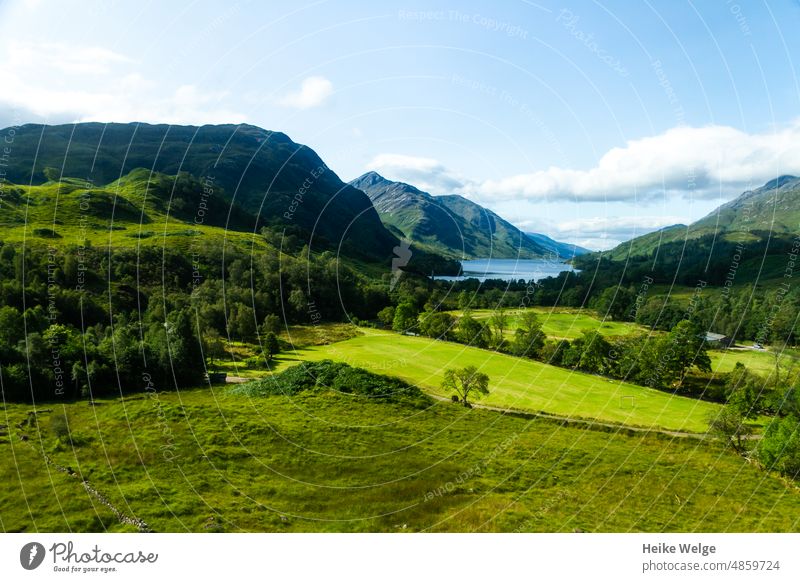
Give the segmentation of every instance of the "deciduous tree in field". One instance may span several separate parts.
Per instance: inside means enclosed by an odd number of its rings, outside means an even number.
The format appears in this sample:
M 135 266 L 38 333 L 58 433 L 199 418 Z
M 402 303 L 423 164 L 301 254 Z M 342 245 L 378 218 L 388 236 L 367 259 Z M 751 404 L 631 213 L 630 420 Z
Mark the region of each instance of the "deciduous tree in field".
M 460 399 L 464 406 L 470 407 L 468 400 L 471 394 L 478 398 L 489 393 L 489 378 L 486 374 L 479 372 L 475 366 L 468 366 L 463 368 L 451 369 L 446 370 L 443 381 L 441 385 L 442 389 L 448 392 L 454 392 Z
M 686 372 L 695 365 L 701 372 L 711 372 L 710 360 L 700 327 L 695 323 L 688 320 L 681 320 L 673 329 L 662 343 L 659 360 L 663 363 L 664 371 L 668 378 L 677 382 L 678 387 L 682 385 Z
M 517 328 L 512 348 L 513 353 L 518 356 L 523 356 L 531 358 L 535 358 L 539 357 L 545 341 L 546 337 L 543 332 L 541 323 L 535 313 L 531 311 L 526 311 L 521 315 L 519 327 Z
M 490 323 L 495 333 L 495 339 L 494 337 L 495 344 L 498 348 L 502 347 L 504 340 L 504 333 L 508 326 L 508 316 L 505 309 L 501 307 L 494 311 L 490 319 Z
M 491 334 L 486 325 L 480 322 L 466 312 L 458 321 L 456 336 L 459 342 L 479 348 L 484 348 L 488 345 Z
M 744 452 L 746 440 L 752 432 L 750 426 L 745 423 L 745 419 L 739 410 L 729 405 L 725 405 L 715 417 L 711 419 L 708 432 L 723 440 L 735 450 L 739 452 Z
M 378 318 L 384 326 L 388 328 L 392 327 L 395 315 L 395 310 L 394 306 L 387 306 L 378 312 L 377 315 Z
M 275 333 L 271 332 L 266 334 L 264 341 L 264 348 L 268 358 L 268 360 L 272 360 L 276 354 L 280 353 L 280 343 Z
M 396 308 L 392 326 L 394 330 L 402 333 L 408 331 L 416 326 L 417 322 L 417 310 L 411 303 L 406 302 L 399 304 Z

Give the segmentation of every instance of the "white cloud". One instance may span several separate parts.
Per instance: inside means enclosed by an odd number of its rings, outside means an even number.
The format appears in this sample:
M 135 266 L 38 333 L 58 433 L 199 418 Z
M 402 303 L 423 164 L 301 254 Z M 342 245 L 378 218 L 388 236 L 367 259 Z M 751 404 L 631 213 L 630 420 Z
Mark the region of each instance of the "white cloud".
M 67 46 L 57 43 L 44 43 L 38 44 L 26 42 L 11 42 L 7 49 L 7 63 L 11 68 L 34 70 L 39 74 L 46 74 L 46 70 L 69 74 L 101 74 L 108 73 L 114 65 L 134 63 L 133 59 L 103 47 L 92 46 L 80 47 Z
M 515 175 L 494 180 L 479 180 L 462 177 L 436 159 L 395 154 L 380 154 L 367 167 L 393 178 L 410 182 L 421 187 L 426 186 L 434 193 L 459 193 L 486 203 L 525 200 L 533 201 L 602 202 L 646 202 L 676 198 L 709 200 L 732 197 L 747 189 L 757 187 L 782 174 L 800 174 L 800 121 L 786 127 L 763 133 L 747 133 L 728 126 L 677 127 L 658 135 L 628 141 L 624 146 L 613 148 L 605 153 L 594 167 L 585 170 L 554 167 L 531 173 Z
M 518 227 L 527 232 L 537 232 L 545 234 L 558 241 L 575 244 L 593 250 L 603 250 L 612 248 L 625 241 L 670 226 L 678 224 L 687 224 L 692 221 L 689 217 L 672 215 L 648 215 L 644 216 L 612 216 L 592 217 L 552 222 L 539 218 L 514 222 Z
M 685 224 L 690 221 L 685 217 L 679 216 L 654 215 L 656 216 L 649 216 L 595 217 L 558 222 L 555 227 L 559 233 L 568 233 L 574 236 L 592 236 L 600 238 L 605 238 L 610 235 L 615 236 L 623 235 L 627 237 L 636 236 L 668 226 L 679 224 Z
M 278 100 L 278 104 L 284 106 L 299 109 L 307 109 L 320 106 L 328 99 L 333 92 L 333 84 L 327 78 L 319 76 L 313 76 L 304 79 L 298 91 L 289 93 L 285 95 Z
M 81 121 L 140 121 L 158 123 L 235 123 L 245 121 L 245 116 L 222 105 L 228 96 L 228 92 L 204 91 L 195 85 L 182 85 L 171 91 L 143 76 L 136 70 L 138 64 L 134 59 L 99 46 L 70 46 L 54 43 L 10 43 L 0 53 L 0 103 L 52 122 Z
M 628 141 L 624 147 L 613 148 L 603 155 L 595 167 L 587 170 L 577 170 L 554 167 L 545 170 L 469 185 L 475 194 L 485 199 L 536 199 L 586 201 L 608 201 L 643 200 L 678 194 L 707 198 L 723 196 L 759 185 L 781 174 L 795 174 L 800 172 L 800 122 L 783 129 L 764 133 L 747 133 L 728 126 L 686 127 L 673 128 L 659 135 Z
M 392 180 L 407 182 L 425 191 L 435 194 L 449 194 L 464 188 L 464 181 L 450 171 L 438 160 L 431 158 L 410 156 L 401 154 L 383 153 L 374 157 L 366 167 L 367 170 L 373 170 Z

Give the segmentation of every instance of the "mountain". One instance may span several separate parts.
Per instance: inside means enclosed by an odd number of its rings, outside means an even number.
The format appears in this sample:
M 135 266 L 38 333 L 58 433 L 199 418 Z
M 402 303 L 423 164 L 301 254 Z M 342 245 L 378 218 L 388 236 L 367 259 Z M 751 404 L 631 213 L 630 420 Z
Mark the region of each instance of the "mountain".
M 253 249 L 253 226 L 262 224 L 255 216 L 230 203 L 224 192 L 203 198 L 204 207 L 198 213 L 197 197 L 202 195 L 204 185 L 200 180 L 184 172 L 171 176 L 139 168 L 108 184 L 100 184 L 77 178 L 68 178 L 27 186 L 3 184 L 0 200 L 0 226 L 3 243 L 23 243 L 28 247 L 90 244 L 99 247 L 110 245 L 116 248 L 140 246 L 161 246 L 168 239 L 170 247 L 183 251 L 197 244 L 208 250 L 212 241 L 243 249 Z
M 219 199 L 213 212 L 206 211 L 220 226 L 247 227 L 252 231 L 263 224 L 286 228 L 302 237 L 313 250 L 331 249 L 370 261 L 389 261 L 399 240 L 385 228 L 367 196 L 362 192 L 342 182 L 311 148 L 294 142 L 286 135 L 249 125 L 176 126 L 172 125 L 79 123 L 66 125 L 27 124 L 2 133 L 14 136 L 10 152 L 3 160 L 6 181 L 19 185 L 36 186 L 74 178 L 95 186 L 111 184 L 141 168 L 167 176 L 185 173 L 195 178 L 201 186 L 192 192 L 193 199 L 187 202 L 189 222 L 197 212 L 201 200 Z M 172 205 L 171 213 L 183 211 Z
M 770 181 L 757 189 L 746 191 L 733 200 L 722 205 L 703 218 L 689 225 L 673 225 L 633 239 L 603 253 L 605 257 L 615 260 L 624 260 L 628 257 L 647 256 L 665 244 L 699 239 L 703 237 L 713 237 L 718 240 L 735 243 L 756 243 L 777 237 L 795 236 L 800 228 L 800 178 L 786 175 Z
M 525 232 L 526 235 L 548 251 L 548 252 L 561 258 L 568 259 L 578 256 L 590 253 L 591 251 L 585 248 L 576 245 L 557 241 L 541 233 Z
M 369 172 L 354 180 L 350 184 L 368 195 L 384 223 L 400 236 L 404 237 L 423 247 L 455 259 L 502 258 L 540 258 L 557 253 L 559 257 L 571 257 L 574 251 L 540 234 L 538 240 L 526 234 L 493 212 L 459 195 L 434 196 L 406 183 L 391 181 L 374 172 Z

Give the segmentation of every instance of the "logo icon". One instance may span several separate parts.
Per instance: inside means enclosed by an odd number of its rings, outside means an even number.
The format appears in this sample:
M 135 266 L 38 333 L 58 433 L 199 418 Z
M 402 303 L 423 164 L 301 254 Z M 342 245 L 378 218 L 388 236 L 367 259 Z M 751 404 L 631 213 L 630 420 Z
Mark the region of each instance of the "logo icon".
M 40 566 L 45 557 L 45 549 L 43 545 L 37 542 L 30 542 L 23 546 L 20 552 L 20 562 L 23 568 L 27 570 L 33 570 Z

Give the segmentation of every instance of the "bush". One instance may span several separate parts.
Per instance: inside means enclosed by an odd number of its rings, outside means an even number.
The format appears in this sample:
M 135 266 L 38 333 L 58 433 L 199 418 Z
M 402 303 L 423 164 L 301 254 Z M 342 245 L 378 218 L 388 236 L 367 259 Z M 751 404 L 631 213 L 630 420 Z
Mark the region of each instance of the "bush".
M 402 380 L 373 373 L 363 369 L 328 360 L 317 362 L 308 362 L 297 365 L 271 377 L 239 385 L 230 391 L 234 394 L 256 397 L 277 395 L 292 396 L 306 391 L 317 392 L 332 391 L 385 401 L 398 402 L 423 407 L 430 404 L 430 399 L 415 386 L 409 384 Z
M 50 431 L 56 438 L 68 440 L 70 434 L 68 418 L 65 414 L 55 414 L 50 418 L 49 427 Z
M 782 475 L 795 479 L 800 478 L 800 421 L 792 416 L 772 420 L 768 425 L 758 447 L 758 457 L 767 469 L 779 471 Z
M 49 228 L 36 228 L 32 231 L 34 235 L 39 236 L 46 238 L 61 238 L 61 235 L 54 230 Z

